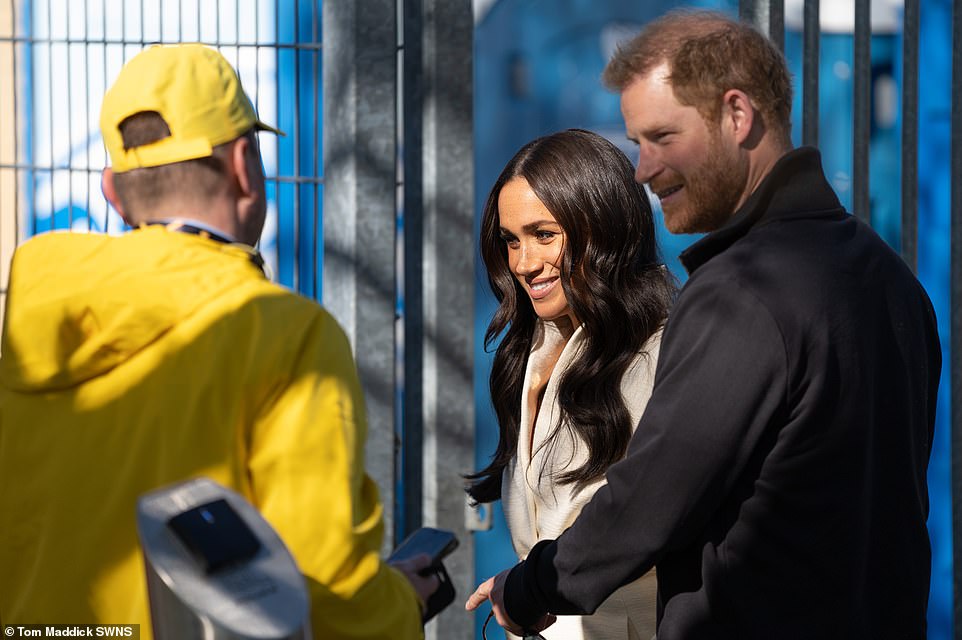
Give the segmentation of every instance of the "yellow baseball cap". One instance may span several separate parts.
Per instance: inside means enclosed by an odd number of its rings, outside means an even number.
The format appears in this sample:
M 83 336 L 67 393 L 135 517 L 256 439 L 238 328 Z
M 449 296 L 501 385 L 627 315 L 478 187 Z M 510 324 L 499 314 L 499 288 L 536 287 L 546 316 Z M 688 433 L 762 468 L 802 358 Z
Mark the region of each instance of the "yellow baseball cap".
M 125 64 L 115 82 L 104 96 L 100 120 L 102 134 L 115 174 L 138 168 L 156 166 L 210 156 L 215 146 L 234 140 L 253 128 L 284 135 L 281 131 L 259 120 L 235 70 L 217 50 L 200 44 L 180 44 L 176 45 L 155 45 L 141 52 Z M 146 111 L 157 112 L 166 122 L 172 135 L 155 142 L 125 150 L 119 125 L 132 115 Z

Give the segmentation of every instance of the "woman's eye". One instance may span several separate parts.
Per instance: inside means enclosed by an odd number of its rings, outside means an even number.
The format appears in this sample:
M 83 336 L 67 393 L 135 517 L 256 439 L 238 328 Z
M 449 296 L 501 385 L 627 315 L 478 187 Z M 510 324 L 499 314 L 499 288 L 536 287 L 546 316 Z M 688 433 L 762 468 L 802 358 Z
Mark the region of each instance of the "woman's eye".
M 518 245 L 518 241 L 516 237 L 510 236 L 506 236 L 502 235 L 501 238 L 507 245 L 507 246 L 511 248 L 516 248 Z
M 550 242 L 555 236 L 555 232 L 547 231 L 540 230 L 535 233 L 535 237 L 542 242 Z

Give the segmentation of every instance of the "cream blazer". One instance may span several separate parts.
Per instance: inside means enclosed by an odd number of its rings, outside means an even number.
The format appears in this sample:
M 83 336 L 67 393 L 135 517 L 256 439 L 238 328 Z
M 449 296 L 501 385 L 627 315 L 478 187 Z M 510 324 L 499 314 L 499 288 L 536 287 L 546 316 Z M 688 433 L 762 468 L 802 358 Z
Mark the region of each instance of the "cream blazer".
M 530 390 L 542 381 L 552 356 L 565 339 L 557 325 L 549 321 L 539 321 L 526 367 L 517 455 L 505 468 L 502 485 L 503 507 L 514 548 L 520 559 L 524 559 L 535 543 L 543 539 L 555 539 L 573 523 L 583 507 L 604 482 L 603 478 L 578 491 L 571 485 L 554 484 L 553 478 L 564 471 L 581 466 L 587 458 L 587 446 L 569 430 L 562 428 L 549 440 L 559 421 L 558 386 L 563 374 L 575 359 L 585 340 L 583 326 L 578 327 L 567 342 L 549 377 L 532 437 L 532 418 L 528 400 Z M 548 640 L 648 640 L 655 635 L 656 582 L 655 572 L 651 571 L 640 579 L 617 590 L 590 616 L 562 616 L 541 634 Z M 660 329 L 648 340 L 623 377 L 621 388 L 634 430 L 646 406 L 652 390 L 661 337 Z

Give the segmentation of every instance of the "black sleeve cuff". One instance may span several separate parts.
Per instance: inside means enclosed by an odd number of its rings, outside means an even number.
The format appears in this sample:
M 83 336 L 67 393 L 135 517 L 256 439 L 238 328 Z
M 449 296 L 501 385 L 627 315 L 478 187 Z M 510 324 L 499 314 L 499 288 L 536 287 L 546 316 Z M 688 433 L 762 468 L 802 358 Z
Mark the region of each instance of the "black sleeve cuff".
M 541 590 L 538 584 L 538 573 L 540 556 L 550 544 L 550 550 L 548 557 L 553 557 L 554 540 L 544 540 L 534 546 L 525 561 L 517 565 L 509 572 L 504 589 L 504 606 L 507 614 L 512 621 L 525 629 L 531 628 L 537 622 L 549 611 L 543 599 L 539 597 Z

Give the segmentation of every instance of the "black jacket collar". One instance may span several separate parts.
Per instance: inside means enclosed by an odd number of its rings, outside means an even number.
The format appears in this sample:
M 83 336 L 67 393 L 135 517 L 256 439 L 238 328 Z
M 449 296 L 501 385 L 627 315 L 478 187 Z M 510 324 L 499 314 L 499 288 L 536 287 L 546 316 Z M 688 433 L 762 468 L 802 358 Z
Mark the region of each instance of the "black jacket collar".
M 810 147 L 802 147 L 788 152 L 777 161 L 770 172 L 746 201 L 725 225 L 694 243 L 678 257 L 690 275 L 710 259 L 724 251 L 754 227 L 775 219 L 784 219 L 801 215 L 808 217 L 827 215 L 834 216 L 844 212 L 835 193 L 825 179 L 818 150 Z

